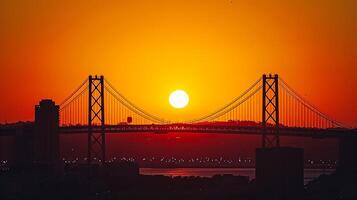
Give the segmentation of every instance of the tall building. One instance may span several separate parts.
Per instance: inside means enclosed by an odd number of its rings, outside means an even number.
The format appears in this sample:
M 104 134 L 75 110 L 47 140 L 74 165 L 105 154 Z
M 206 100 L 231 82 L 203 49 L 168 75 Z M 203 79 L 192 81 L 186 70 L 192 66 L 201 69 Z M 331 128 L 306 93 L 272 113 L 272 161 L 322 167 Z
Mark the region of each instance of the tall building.
M 285 147 L 276 147 L 274 148 L 260 148 L 256 149 L 256 180 L 258 188 L 258 193 L 259 199 L 263 199 L 265 200 L 269 199 L 276 200 L 287 200 L 300 199 L 303 191 L 304 181 L 304 168 L 303 149 L 299 148 Z
M 59 106 L 54 104 L 56 103 L 50 99 L 46 99 L 41 101 L 38 105 L 35 106 L 35 122 L 34 145 L 34 162 L 41 164 L 56 164 L 59 160 L 59 131 L 58 133 L 59 127 Z

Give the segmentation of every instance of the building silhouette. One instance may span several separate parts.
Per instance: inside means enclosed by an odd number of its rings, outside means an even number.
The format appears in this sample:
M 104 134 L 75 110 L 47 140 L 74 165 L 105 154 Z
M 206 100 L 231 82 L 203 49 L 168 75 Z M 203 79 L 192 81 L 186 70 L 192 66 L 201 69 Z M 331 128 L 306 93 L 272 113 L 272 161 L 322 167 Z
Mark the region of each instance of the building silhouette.
M 59 126 L 59 106 L 55 104 L 52 100 L 46 99 L 40 102 L 39 105 L 35 105 L 35 121 L 34 144 L 34 161 L 39 164 L 54 165 L 59 161 L 59 134 L 58 130 Z

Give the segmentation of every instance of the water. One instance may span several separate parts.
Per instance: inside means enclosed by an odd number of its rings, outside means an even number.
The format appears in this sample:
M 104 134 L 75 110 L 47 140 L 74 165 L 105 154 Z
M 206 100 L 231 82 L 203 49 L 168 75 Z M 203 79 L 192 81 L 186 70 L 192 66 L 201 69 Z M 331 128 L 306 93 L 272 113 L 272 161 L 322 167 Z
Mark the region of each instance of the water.
M 248 176 L 250 180 L 255 179 L 255 168 L 140 168 L 140 174 L 145 175 L 161 175 L 174 177 L 177 176 L 188 176 L 211 177 L 215 175 L 231 174 L 238 176 L 238 175 L 243 176 Z M 331 174 L 335 169 L 304 169 L 304 184 L 305 184 L 323 174 Z

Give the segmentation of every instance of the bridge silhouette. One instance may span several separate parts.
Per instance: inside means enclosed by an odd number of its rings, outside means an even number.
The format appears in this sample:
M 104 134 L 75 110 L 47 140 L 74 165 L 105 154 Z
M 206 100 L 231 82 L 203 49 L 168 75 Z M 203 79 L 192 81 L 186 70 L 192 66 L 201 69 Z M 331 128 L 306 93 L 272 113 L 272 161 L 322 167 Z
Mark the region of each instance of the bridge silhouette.
M 262 147 L 280 147 L 279 135 L 311 137 L 337 137 L 351 134 L 348 127 L 324 114 L 306 100 L 277 75 L 263 75 L 238 97 L 214 112 L 199 118 L 178 123 L 169 121 L 145 111 L 127 99 L 107 80 L 102 76 L 90 76 L 72 93 L 60 104 L 60 133 L 88 133 L 88 157 L 90 163 L 94 154 L 105 161 L 105 133 L 148 132 L 164 133 L 169 132 L 221 133 L 242 134 L 262 134 Z
M 263 75 L 246 90 L 236 98 L 214 112 L 201 117 L 183 122 L 172 122 L 145 111 L 130 101 L 123 95 L 103 76 L 90 76 L 81 83 L 58 107 L 58 134 L 70 134 L 83 133 L 88 134 L 88 164 L 92 163 L 94 157 L 102 161 L 106 160 L 105 149 L 106 151 L 105 138 L 106 133 L 152 132 L 157 133 L 180 132 L 205 133 L 254 134 L 262 135 L 262 148 L 280 147 L 280 136 L 318 137 L 316 138 L 332 137 L 336 138 L 356 135 L 356 131 L 324 114 L 300 95 L 282 79 L 276 75 Z M 11 125 L 0 127 L 0 133 L 11 132 Z

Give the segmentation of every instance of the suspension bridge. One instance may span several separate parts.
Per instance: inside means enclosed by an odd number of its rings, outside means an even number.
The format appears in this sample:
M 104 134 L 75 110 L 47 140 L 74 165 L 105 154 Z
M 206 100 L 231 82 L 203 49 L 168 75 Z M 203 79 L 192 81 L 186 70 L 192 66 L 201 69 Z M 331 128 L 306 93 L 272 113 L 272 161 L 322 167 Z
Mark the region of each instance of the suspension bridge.
M 162 133 L 174 132 L 240 134 L 255 134 L 262 135 L 262 148 L 280 147 L 280 136 L 319 137 L 317 138 L 331 137 L 335 138 L 356 135 L 356 131 L 324 114 L 309 102 L 277 75 L 263 75 L 246 90 L 230 102 L 213 112 L 196 119 L 189 120 L 184 122 L 173 122 L 147 112 L 136 105 L 119 92 L 111 83 L 102 76 L 90 76 L 81 83 L 64 101 L 59 104 L 58 113 L 58 133 L 63 134 L 70 134 L 83 133 L 88 134 L 88 162 L 91 163 L 93 156 L 105 161 L 105 134 L 110 133 L 128 133 L 132 132 L 139 133 L 147 132 Z M 12 127 L 4 126 L 0 128 L 0 133 L 9 132 Z

